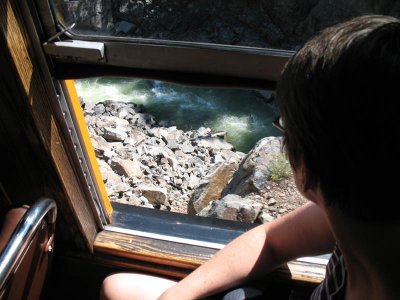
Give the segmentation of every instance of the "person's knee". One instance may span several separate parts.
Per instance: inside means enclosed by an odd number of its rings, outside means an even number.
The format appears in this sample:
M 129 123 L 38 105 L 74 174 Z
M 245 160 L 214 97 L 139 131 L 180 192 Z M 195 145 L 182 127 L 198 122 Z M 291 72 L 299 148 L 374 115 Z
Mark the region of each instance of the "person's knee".
M 138 299 L 142 300 L 147 299 L 156 299 L 168 288 L 177 283 L 174 281 L 159 277 L 145 275 L 132 273 L 118 273 L 106 277 L 103 281 L 100 294 L 100 299 L 105 300 L 109 300 Z
M 117 299 L 123 299 L 122 296 L 126 295 L 126 291 L 125 291 L 127 286 L 130 287 L 126 283 L 124 279 L 124 276 L 121 276 L 121 274 L 115 274 L 109 276 L 104 279 L 102 285 L 100 293 L 100 299 L 104 300 Z

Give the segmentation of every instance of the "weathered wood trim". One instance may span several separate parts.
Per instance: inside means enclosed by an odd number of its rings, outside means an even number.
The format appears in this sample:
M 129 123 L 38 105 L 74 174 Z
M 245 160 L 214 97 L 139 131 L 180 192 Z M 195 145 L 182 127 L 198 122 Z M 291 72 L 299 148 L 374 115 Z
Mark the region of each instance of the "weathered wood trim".
M 20 85 L 19 90 L 14 93 L 22 97 L 14 101 L 24 101 L 28 106 L 42 144 L 50 157 L 62 185 L 58 188 L 62 190 L 68 208 L 74 217 L 87 249 L 93 252 L 93 244 L 97 231 L 96 223 L 91 209 L 87 202 L 85 194 L 78 179 L 77 172 L 71 158 L 72 152 L 67 148 L 51 102 L 56 100 L 56 95 L 51 83 L 47 67 L 39 64 L 38 53 L 34 52 L 32 42 L 28 37 L 24 18 L 16 0 L 1 0 L 0 5 L 0 30 L 7 45 L 0 45 L 10 54 L 14 69 L 7 70 L 17 72 L 9 75 L 18 77 Z M 66 207 L 64 203 L 59 203 L 60 208 Z
M 291 280 L 301 283 L 310 283 L 319 284 L 325 277 L 326 265 L 318 264 L 307 263 L 294 260 L 288 263 L 287 265 Z
M 107 231 L 108 230 L 104 230 L 97 235 L 94 246 L 97 253 L 98 252 L 116 255 L 123 257 L 146 261 L 147 261 L 159 264 L 169 265 L 189 269 L 193 269 L 211 257 L 215 252 L 215 250 L 208 248 L 196 246 L 181 244 L 174 242 L 166 241 L 162 241 L 150 238 L 134 236 L 132 235 Z
M 174 266 L 159 264 L 147 261 L 139 260 L 117 256 L 113 254 L 100 253 L 96 253 L 92 256 L 92 260 L 98 264 L 106 266 L 114 272 L 119 271 L 131 271 L 142 272 L 164 276 L 180 279 L 186 277 L 193 269 L 187 269 Z
M 106 254 L 112 262 L 111 256 L 123 258 L 129 260 L 124 260 L 124 268 L 139 269 L 143 268 L 142 264 L 146 262 L 158 267 L 151 268 L 145 270 L 161 274 L 165 274 L 163 269 L 167 266 L 185 270 L 182 272 L 170 272 L 166 275 L 182 278 L 188 271 L 193 270 L 212 257 L 217 250 L 199 246 L 190 245 L 168 241 L 164 241 L 143 237 L 135 236 L 128 234 L 112 232 L 104 230 L 97 235 L 94 245 L 95 253 Z M 293 285 L 315 285 L 321 282 L 325 275 L 325 265 L 321 264 L 315 264 L 297 261 L 292 261 L 283 267 L 277 270 L 270 276 L 274 282 L 279 281 L 284 281 Z

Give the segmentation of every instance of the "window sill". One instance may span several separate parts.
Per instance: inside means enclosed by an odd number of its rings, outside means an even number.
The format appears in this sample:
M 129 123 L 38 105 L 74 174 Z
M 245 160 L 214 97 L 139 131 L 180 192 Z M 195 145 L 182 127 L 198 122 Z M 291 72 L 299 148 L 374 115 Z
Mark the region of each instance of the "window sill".
M 113 205 L 114 210 L 112 218 L 114 226 L 106 226 L 105 230 L 97 234 L 94 245 L 95 254 L 104 255 L 117 266 L 125 269 L 143 271 L 180 278 L 185 276 L 210 258 L 229 241 L 255 225 L 252 225 L 207 218 L 193 217 L 184 215 L 139 208 L 121 204 Z M 323 257 L 306 257 L 290 262 L 270 275 L 274 282 L 283 280 L 285 284 L 304 285 L 314 285 L 319 283 L 324 279 L 327 259 Z

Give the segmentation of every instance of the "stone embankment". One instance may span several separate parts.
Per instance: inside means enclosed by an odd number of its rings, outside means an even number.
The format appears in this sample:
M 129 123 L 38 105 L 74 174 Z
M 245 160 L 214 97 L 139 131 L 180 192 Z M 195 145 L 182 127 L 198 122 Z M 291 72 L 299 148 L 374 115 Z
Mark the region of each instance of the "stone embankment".
M 235 150 L 233 145 L 224 140 L 225 132 L 214 132 L 209 128 L 201 128 L 184 132 L 166 121 L 157 121 L 142 106 L 131 103 L 108 101 L 84 105 L 84 113 L 94 149 L 110 200 L 127 204 L 157 209 L 246 222 L 267 222 L 295 207 L 287 206 L 276 207 L 277 202 L 269 192 L 274 183 L 269 181 L 270 173 L 269 163 L 282 153 L 281 139 L 277 137 L 268 137 L 263 139 L 247 154 Z

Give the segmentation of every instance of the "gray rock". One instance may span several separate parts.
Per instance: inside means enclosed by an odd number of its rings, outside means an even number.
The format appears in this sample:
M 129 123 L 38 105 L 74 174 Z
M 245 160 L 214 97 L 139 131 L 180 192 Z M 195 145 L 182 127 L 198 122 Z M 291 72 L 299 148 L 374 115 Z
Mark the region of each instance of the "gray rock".
M 114 128 L 109 127 L 105 127 L 104 130 L 103 134 L 103 138 L 104 138 L 109 141 L 124 141 L 128 136 L 124 128 L 120 127 Z
M 243 198 L 237 195 L 228 195 L 221 199 L 217 201 L 213 201 L 212 204 L 203 211 L 202 211 L 197 215 L 203 216 L 212 217 L 221 219 L 239 221 L 249 223 L 253 223 L 257 218 L 262 208 L 262 204 L 259 203 L 247 198 Z
M 137 187 L 136 190 L 138 192 L 143 196 L 147 198 L 149 202 L 150 203 L 154 206 L 155 205 L 166 205 L 167 195 L 167 190 L 163 188 L 160 188 L 152 186 L 140 185 L 142 186 Z
M 143 172 L 141 170 L 140 165 L 141 165 L 139 161 L 135 159 L 131 160 L 116 159 L 112 159 L 111 162 L 111 166 L 114 171 L 118 174 L 127 177 L 131 177 L 140 178 L 143 176 Z
M 213 137 L 209 136 L 211 137 L 202 137 L 195 140 L 198 146 L 208 148 L 216 149 L 220 149 L 233 150 L 234 148 L 234 146 L 223 139 L 219 137 Z
M 259 215 L 257 219 L 262 223 L 267 223 L 273 221 L 275 218 L 271 215 L 268 213 L 264 211 L 262 211 Z
M 266 137 L 259 141 L 251 151 L 245 156 L 241 162 L 238 170 L 235 174 L 231 181 L 224 191 L 222 195 L 235 194 L 243 196 L 255 192 L 259 192 L 266 188 L 270 173 L 268 166 L 270 162 L 274 157 L 274 153 L 282 153 L 282 139 L 279 137 Z
M 207 176 L 193 193 L 189 201 L 188 206 L 188 214 L 195 214 L 199 212 L 208 205 L 210 201 L 221 198 L 221 194 L 224 189 L 231 179 L 238 166 L 237 164 L 232 163 L 230 164 L 222 164 L 217 167 L 212 173 Z
M 134 31 L 136 28 L 135 24 L 129 23 L 131 22 L 123 21 L 119 21 L 121 22 L 116 22 L 114 27 L 117 33 L 118 32 L 122 32 L 126 34 L 127 33 Z

